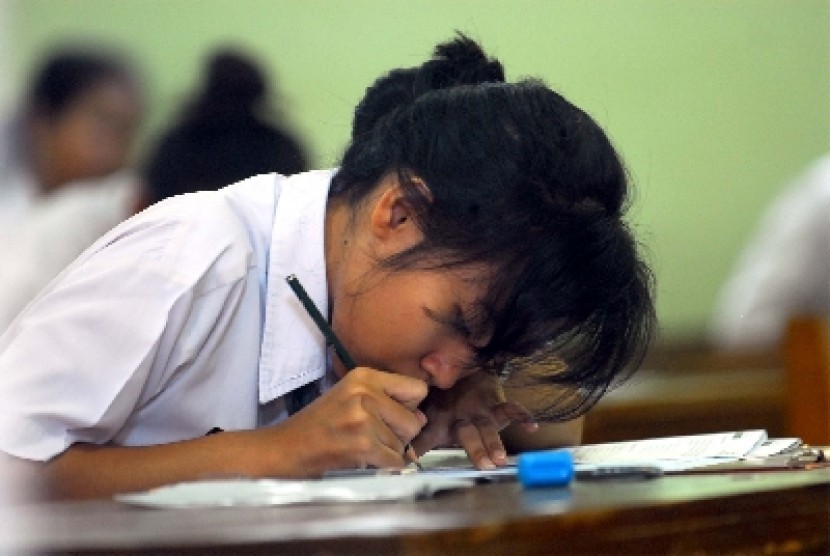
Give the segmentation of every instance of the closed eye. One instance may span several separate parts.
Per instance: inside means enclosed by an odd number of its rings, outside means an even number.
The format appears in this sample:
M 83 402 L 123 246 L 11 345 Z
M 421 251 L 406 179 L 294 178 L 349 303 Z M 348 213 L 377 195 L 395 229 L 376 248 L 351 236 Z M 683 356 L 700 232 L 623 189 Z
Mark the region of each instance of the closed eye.
M 453 309 L 452 313 L 448 315 L 442 315 L 424 306 L 422 308 L 425 314 L 431 319 L 441 324 L 450 328 L 467 342 L 473 350 L 478 351 L 486 345 L 487 341 L 481 342 L 475 342 L 476 339 L 484 338 L 484 335 L 477 332 L 475 328 L 465 316 L 460 307 L 456 305 Z
M 422 306 L 423 311 L 429 318 L 442 325 L 450 328 L 455 332 L 466 340 L 471 336 L 471 331 L 459 307 L 455 307 L 451 314 L 447 315 L 443 315 L 425 306 Z

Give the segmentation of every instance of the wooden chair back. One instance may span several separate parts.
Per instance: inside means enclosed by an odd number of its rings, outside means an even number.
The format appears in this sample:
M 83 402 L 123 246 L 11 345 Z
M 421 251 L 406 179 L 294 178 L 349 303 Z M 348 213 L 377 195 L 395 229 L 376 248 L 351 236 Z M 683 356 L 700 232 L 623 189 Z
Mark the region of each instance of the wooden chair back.
M 830 320 L 826 317 L 803 316 L 793 319 L 789 324 L 784 343 L 784 354 L 787 386 L 786 399 L 789 434 L 799 437 L 806 443 L 821 446 L 830 446 Z

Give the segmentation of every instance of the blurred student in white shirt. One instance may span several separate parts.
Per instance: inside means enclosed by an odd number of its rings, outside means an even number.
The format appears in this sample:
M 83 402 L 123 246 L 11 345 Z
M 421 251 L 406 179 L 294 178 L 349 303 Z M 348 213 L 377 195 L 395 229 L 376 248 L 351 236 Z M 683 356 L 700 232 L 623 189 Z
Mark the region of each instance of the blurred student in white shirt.
M 787 187 L 768 208 L 760 221 L 757 229 L 740 256 L 733 272 L 721 291 L 710 325 L 711 338 L 715 345 L 730 349 L 776 348 L 783 338 L 789 320 L 797 316 L 812 315 L 830 315 L 830 154 L 816 161 Z
M 138 181 L 129 169 L 134 141 L 143 111 L 141 86 L 130 64 L 120 56 L 99 47 L 74 47 L 56 48 L 36 71 L 17 113 L 6 124 L 0 139 L 0 260 L 0 333 L 4 330 L 31 298 L 98 237 L 129 216 L 136 201 Z

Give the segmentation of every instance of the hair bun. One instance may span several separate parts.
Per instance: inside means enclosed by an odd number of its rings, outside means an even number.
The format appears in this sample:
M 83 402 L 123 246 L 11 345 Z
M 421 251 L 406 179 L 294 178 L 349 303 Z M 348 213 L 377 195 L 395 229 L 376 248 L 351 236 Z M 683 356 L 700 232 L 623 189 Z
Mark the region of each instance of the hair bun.
M 460 85 L 493 82 L 504 82 L 505 78 L 503 66 L 498 60 L 488 57 L 479 45 L 467 36 L 460 33 L 456 39 L 438 45 L 435 49 L 433 58 L 422 65 L 416 77 L 414 91 L 417 97 L 431 90 L 447 88 Z
M 495 59 L 489 59 L 477 42 L 458 32 L 458 38 L 438 45 L 435 49 L 432 58 L 420 66 L 404 69 L 396 69 L 375 81 L 356 108 L 353 121 L 352 132 L 353 138 L 370 132 L 380 120 L 400 107 L 413 102 L 420 96 L 435 90 L 452 88 L 456 86 L 505 81 L 504 71 L 501 63 Z
M 242 53 L 231 48 L 225 48 L 214 52 L 206 65 L 202 88 L 190 111 L 192 119 L 207 121 L 216 118 L 221 120 L 236 119 L 255 113 L 260 103 L 264 101 L 267 90 L 266 78 L 253 60 Z

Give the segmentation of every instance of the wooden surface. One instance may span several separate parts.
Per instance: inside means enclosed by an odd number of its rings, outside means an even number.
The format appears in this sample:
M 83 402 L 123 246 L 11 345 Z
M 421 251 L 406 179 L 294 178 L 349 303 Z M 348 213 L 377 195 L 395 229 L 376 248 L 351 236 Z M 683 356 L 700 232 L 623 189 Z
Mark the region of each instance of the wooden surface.
M 658 369 L 642 369 L 627 383 L 609 394 L 586 415 L 583 442 L 592 444 L 637 439 L 750 429 L 766 429 L 772 437 L 792 436 L 787 421 L 786 377 L 781 369 L 745 369 L 687 372 Z
M 43 553 L 282 554 L 504 554 L 509 556 L 551 554 L 830 554 L 830 468 L 820 470 L 670 477 L 638 482 L 575 482 L 568 488 L 525 490 L 515 481 L 483 485 L 413 502 L 313 505 L 286 507 L 167 510 L 140 509 L 106 501 L 30 505 L 6 510 L 1 518 L 18 522 L 17 548 Z M 8 538 L 0 539 L 0 553 L 8 547 Z
M 788 421 L 787 376 L 782 355 L 776 350 L 729 352 L 718 351 L 700 342 L 692 341 L 669 345 L 659 345 L 651 352 L 640 370 L 627 382 L 607 395 L 586 416 L 583 443 L 597 443 L 636 439 L 760 428 L 777 437 L 794 435 Z

